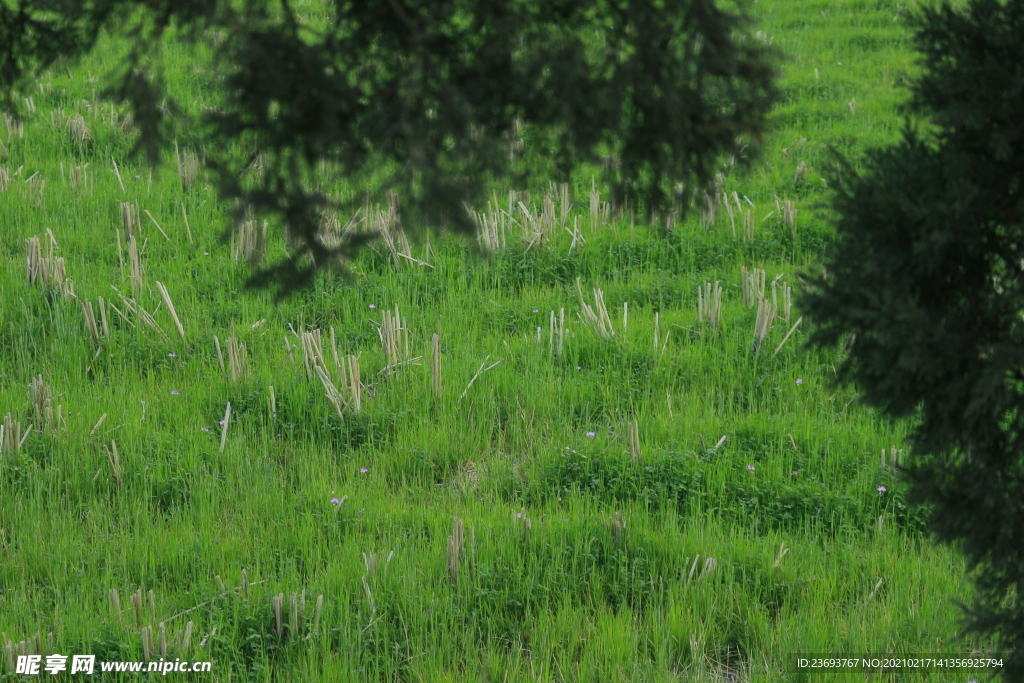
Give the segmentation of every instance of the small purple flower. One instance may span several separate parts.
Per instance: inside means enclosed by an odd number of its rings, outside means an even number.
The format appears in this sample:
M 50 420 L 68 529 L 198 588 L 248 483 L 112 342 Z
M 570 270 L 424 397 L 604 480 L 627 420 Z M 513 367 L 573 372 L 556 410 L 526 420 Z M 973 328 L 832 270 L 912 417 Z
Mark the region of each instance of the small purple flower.
M 887 489 L 884 485 L 880 486 L 876 489 L 879 493 L 884 493 L 888 490 Z
M 167 355 L 170 357 L 176 357 L 176 353 L 172 352 Z
M 581 366 L 577 366 L 577 370 L 582 370 L 582 367 Z
M 176 390 L 172 390 L 171 393 L 171 395 L 179 395 L 179 392 Z
M 224 420 L 219 420 L 218 423 L 220 426 L 224 426 L 225 422 Z
M 755 466 L 751 464 L 750 464 L 746 466 L 746 470 L 751 471 L 755 471 Z
M 209 252 L 207 251 L 208 252 L 204 252 L 204 255 L 209 256 Z
M 523 517 L 523 513 L 521 512 L 516 514 L 516 518 L 521 518 Z
M 594 431 L 588 431 L 586 434 L 586 436 L 590 437 L 594 437 L 596 436 L 596 432 Z
M 369 468 L 364 468 L 366 467 L 362 468 L 359 471 L 364 474 L 369 472 Z
M 141 177 L 140 175 L 136 175 L 135 177 L 136 179 L 140 179 Z
M 201 427 L 201 431 L 208 432 L 210 432 L 210 429 L 206 427 Z
M 796 381 L 796 385 L 802 385 L 803 381 L 802 379 L 797 379 Z
M 537 313 L 540 311 L 537 309 L 533 309 L 532 313 Z
M 374 304 L 369 304 L 369 308 L 371 309 L 375 309 L 376 307 L 376 305 Z
M 340 506 L 342 502 L 341 499 L 337 498 L 338 497 L 334 497 L 329 501 L 333 504 L 337 506 Z

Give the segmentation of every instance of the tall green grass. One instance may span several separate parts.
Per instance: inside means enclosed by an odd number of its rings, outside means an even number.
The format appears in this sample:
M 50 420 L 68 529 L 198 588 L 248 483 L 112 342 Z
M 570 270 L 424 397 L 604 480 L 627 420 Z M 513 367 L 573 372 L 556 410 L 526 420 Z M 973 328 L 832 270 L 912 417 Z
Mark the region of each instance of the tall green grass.
M 166 659 L 211 660 L 216 680 L 389 681 L 798 681 L 789 670 L 793 653 L 965 653 L 985 643 L 957 638 L 958 601 L 971 595 L 960 558 L 927 538 L 923 511 L 908 508 L 895 464 L 908 424 L 884 422 L 858 404 L 855 387 L 831 388 L 837 356 L 805 350 L 796 308 L 755 344 L 756 308 L 741 301 L 741 269 L 765 269 L 769 303 L 772 281 L 798 289 L 800 269 L 818 264 L 831 236 L 826 200 L 837 176 L 826 147 L 834 146 L 855 161 L 866 148 L 895 140 L 901 122 L 895 111 L 916 68 L 903 6 L 892 2 L 803 2 L 754 4 L 764 37 L 790 54 L 764 160 L 747 178 L 722 168 L 736 229 L 725 208 L 666 227 L 620 217 L 592 225 L 587 172 L 572 182 L 568 228 L 579 218 L 581 242 L 559 226 L 541 243 L 525 244 L 511 227 L 502 249 L 483 260 L 450 236 L 412 245 L 413 261 L 393 257 L 380 242 L 353 264 L 351 280 L 320 279 L 316 288 L 275 306 L 269 294 L 241 291 L 249 270 L 218 238 L 228 212 L 202 180 L 185 186 L 171 163 L 155 174 L 126 157 L 132 141 L 122 114 L 93 99 L 94 77 L 112 67 L 119 47 L 113 37 L 86 63 L 47 74 L 38 84 L 23 134 L 3 127 L 7 184 L 0 194 L 0 243 L 7 266 L 0 275 L 0 411 L 31 432 L 0 454 L 0 624 L 11 654 L 44 651 L 141 661 L 145 629 L 152 627 L 151 658 L 159 658 L 162 624 Z M 339 418 L 320 379 L 305 366 L 300 333 L 321 329 L 327 373 L 341 386 L 328 341 L 332 327 L 338 353 L 360 357 L 363 408 Z M 177 97 L 197 108 L 209 102 L 203 58 L 172 42 L 166 48 Z M 120 201 L 138 205 L 142 305 L 157 327 L 128 311 L 113 288 L 132 296 Z M 75 296 L 26 281 L 26 240 L 34 236 L 64 262 Z M 398 366 L 384 352 L 377 326 L 397 305 L 408 330 L 409 352 Z M 706 281 L 723 287 L 721 321 L 714 327 L 698 320 L 697 291 Z M 596 332 L 581 315 L 576 278 L 590 307 L 600 286 L 615 335 Z M 109 336 L 93 342 L 80 305 L 106 298 Z M 245 345 L 244 373 L 236 379 L 220 365 L 226 362 L 229 337 Z M 541 216 L 547 187 L 496 188 L 501 208 L 509 190 L 530 190 L 529 211 Z M 33 401 L 29 385 L 38 376 L 51 390 L 49 422 Z M 441 397 L 434 395 L 430 339 L 440 336 Z M 892 680 L 967 680 L 967 675 L 916 671 Z M 164 283 L 184 329 L 181 338 L 155 283 Z M 73 139 L 67 119 L 82 115 L 91 139 Z M 332 193 L 358 191 L 326 174 L 320 181 Z M 272 232 L 267 258 L 281 258 L 284 238 Z M 550 325 L 565 309 L 561 349 Z M 18 680 L 3 653 L 0 680 Z M 526 163 L 542 165 L 527 136 Z M 795 223 L 782 215 L 785 201 L 794 202 Z M 185 136 L 180 151 L 201 153 Z

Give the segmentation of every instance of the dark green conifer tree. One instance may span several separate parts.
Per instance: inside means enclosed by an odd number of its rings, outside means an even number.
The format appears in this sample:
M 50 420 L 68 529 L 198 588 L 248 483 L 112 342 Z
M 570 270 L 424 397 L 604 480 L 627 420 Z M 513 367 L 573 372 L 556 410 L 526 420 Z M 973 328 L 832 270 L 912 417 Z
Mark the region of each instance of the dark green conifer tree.
M 331 250 L 318 238 L 316 214 L 329 199 L 311 188 L 311 173 L 324 159 L 357 186 L 375 192 L 398 191 L 406 228 L 444 225 L 463 232 L 473 229 L 464 203 L 480 204 L 496 180 L 510 181 L 521 171 L 509 157 L 509 137 L 520 124 L 550 150 L 553 179 L 564 180 L 581 163 L 611 159 L 606 179 L 619 206 L 628 201 L 649 211 L 665 209 L 680 182 L 691 188 L 710 182 L 722 155 L 736 151 L 738 141 L 757 142 L 769 109 L 777 98 L 775 52 L 752 36 L 749 19 L 710 0 L 603 0 L 595 2 L 544 0 L 325 0 L 329 22 L 310 27 L 287 0 L 1 0 L 0 5 L 0 89 L 12 106 L 11 88 L 62 56 L 75 57 L 92 49 L 102 31 L 125 26 L 132 50 L 108 93 L 132 105 L 140 134 L 137 149 L 157 161 L 182 108 L 166 96 L 157 45 L 170 27 L 193 41 L 217 40 L 217 85 L 224 97 L 202 120 L 202 140 L 222 197 L 280 217 L 318 265 L 330 263 L 352 250 L 352 242 Z M 298 271 L 289 259 L 257 282 L 283 277 L 292 285 L 309 280 L 312 270 Z M 244 174 L 257 152 L 264 170 L 258 183 Z
M 891 417 L 915 416 L 909 477 L 912 501 L 929 507 L 931 527 L 939 538 L 962 549 L 977 586 L 977 601 L 965 609 L 968 628 L 996 637 L 1006 653 L 1016 649 L 1005 662 L 1005 681 L 1024 681 L 1024 423 L 1024 0 L 971 0 L 963 10 L 944 6 L 922 10 L 916 18 L 916 41 L 924 71 L 912 86 L 910 110 L 926 119 L 917 130 L 909 126 L 897 145 L 871 153 L 863 171 L 850 178 L 836 198 L 838 241 L 824 273 L 799 303 L 815 322 L 811 343 L 825 347 L 849 344 L 840 377 L 858 383 L 864 400 Z

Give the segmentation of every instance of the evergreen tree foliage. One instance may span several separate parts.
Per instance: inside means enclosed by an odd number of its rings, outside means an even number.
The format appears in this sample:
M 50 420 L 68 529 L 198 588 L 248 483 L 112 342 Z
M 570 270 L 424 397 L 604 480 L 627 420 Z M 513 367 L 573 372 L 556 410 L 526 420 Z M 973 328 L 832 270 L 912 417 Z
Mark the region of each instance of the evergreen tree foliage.
M 821 347 L 848 346 L 839 379 L 857 382 L 865 401 L 893 417 L 914 416 L 913 459 L 908 469 L 912 500 L 930 507 L 931 526 L 938 537 L 962 549 L 977 584 L 977 602 L 965 608 L 968 628 L 996 637 L 1005 652 L 1017 649 L 1005 662 L 1005 680 L 1024 681 L 1024 471 L 1024 0 L 973 0 L 960 10 L 947 5 L 921 11 L 916 18 L 916 40 L 924 69 L 913 87 L 909 110 L 928 119 L 918 130 L 908 125 L 898 145 L 871 153 L 865 167 L 836 194 L 838 240 L 825 270 L 799 303 L 815 322 L 811 343 Z
M 169 27 L 196 41 L 216 40 L 222 101 L 202 119 L 204 144 L 222 196 L 280 216 L 319 265 L 349 253 L 352 242 L 331 250 L 318 238 L 316 214 L 329 200 L 311 188 L 311 173 L 323 159 L 379 199 L 387 189 L 398 192 L 406 225 L 474 229 L 464 204 L 480 205 L 496 180 L 511 181 L 523 173 L 509 154 L 510 136 L 523 125 L 537 144 L 549 145 L 553 180 L 565 180 L 580 163 L 604 161 L 614 203 L 665 210 L 682 182 L 690 189 L 711 182 L 719 157 L 760 139 L 766 113 L 778 98 L 776 52 L 753 38 L 748 17 L 710 0 L 599 0 L 591 3 L 556 0 L 326 0 L 330 17 L 327 26 L 306 25 L 288 0 L 5 0 L 0 1 L 0 86 L 12 106 L 11 88 L 61 56 L 74 57 L 90 51 L 103 30 L 125 26 L 133 49 L 108 93 L 131 106 L 141 133 L 137 149 L 156 162 L 182 109 L 167 97 L 161 75 L 158 44 Z M 292 285 L 310 278 L 287 262 L 258 281 L 286 276 Z M 265 170 L 258 182 L 244 174 L 258 153 Z M 231 155 L 239 146 L 253 156 Z

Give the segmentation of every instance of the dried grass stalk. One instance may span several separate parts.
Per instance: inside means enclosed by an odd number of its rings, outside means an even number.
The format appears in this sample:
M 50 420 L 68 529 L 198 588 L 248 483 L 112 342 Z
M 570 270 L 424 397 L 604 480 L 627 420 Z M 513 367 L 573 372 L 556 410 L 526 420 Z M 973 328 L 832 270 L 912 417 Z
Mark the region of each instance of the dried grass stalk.
M 477 228 L 477 240 L 480 247 L 484 250 L 490 252 L 495 252 L 506 247 L 506 240 L 508 223 L 511 219 L 509 214 L 499 208 L 497 195 L 495 191 L 492 199 L 488 203 L 486 212 L 477 212 L 466 206 L 467 211 Z
M 716 281 L 713 285 L 708 282 L 704 282 L 702 286 L 698 288 L 698 320 L 703 324 L 707 324 L 711 330 L 716 330 L 720 322 L 721 316 L 721 309 L 722 289 L 720 285 L 720 281 Z
M 169 236 L 164 232 L 162 228 L 156 220 L 148 210 L 143 210 L 143 211 L 155 226 L 162 236 L 164 236 L 166 241 L 170 242 Z
M 111 284 L 111 288 L 119 295 L 123 304 L 130 312 L 138 317 L 141 322 L 157 331 L 165 340 L 169 336 L 158 326 L 152 317 L 136 300 L 126 297 L 115 287 Z M 134 326 L 129 319 L 111 304 L 111 306 L 116 311 L 128 322 Z
M 138 249 L 135 237 L 131 235 L 128 239 L 129 280 L 133 296 L 136 300 L 141 296 L 142 290 L 142 272 Z
M 222 424 L 222 430 L 220 446 L 220 452 L 223 452 L 225 448 L 231 413 L 231 403 L 227 401 L 225 415 Z
M 411 256 L 411 248 L 402 227 L 399 215 L 399 202 L 397 194 L 390 190 L 386 193 L 387 205 L 387 210 L 375 209 L 372 215 L 371 230 L 382 238 L 391 254 L 396 270 L 400 269 L 403 261 L 418 263 L 420 262 Z
M 76 191 L 87 188 L 89 183 L 88 168 L 88 162 L 83 166 L 77 166 L 69 168 L 69 179 L 72 189 L 76 190 Z
M 35 415 L 36 423 L 42 427 L 47 435 L 53 434 L 55 426 L 54 413 L 52 405 L 52 397 L 53 393 L 52 388 L 43 381 L 42 374 L 34 378 L 30 384 L 30 388 Z
M 587 304 L 583 297 L 580 278 L 576 278 L 576 286 L 580 304 L 584 319 L 588 322 L 595 332 L 606 338 L 611 338 L 615 337 L 615 332 L 606 308 L 603 297 L 603 291 L 599 288 L 594 288 L 595 305 L 596 311 Z
M 119 202 L 120 213 L 125 239 L 130 240 L 137 230 L 141 231 L 140 214 L 138 205 L 126 202 Z
M 386 355 L 390 364 L 394 365 L 409 357 L 409 330 L 404 326 L 397 304 L 393 314 L 388 311 L 383 311 L 382 322 L 378 332 Z
M 14 454 L 20 452 L 21 445 L 31 428 L 22 435 L 22 429 L 20 421 L 14 419 L 11 413 L 7 413 L 4 418 L 3 424 L 0 428 L 0 453 L 4 452 Z
M 98 296 L 98 302 L 102 327 L 103 335 L 104 339 L 109 339 L 110 335 L 106 312 L 106 303 L 102 296 Z
M 238 224 L 232 238 L 231 248 L 233 261 L 237 264 L 240 259 L 244 259 L 251 267 L 256 268 L 260 265 L 266 250 L 268 224 L 265 220 L 261 225 L 255 219 L 249 219 Z
M 69 136 L 73 143 L 80 145 L 90 142 L 92 139 L 91 133 L 88 125 L 82 116 L 68 117 L 67 124 Z
M 760 348 L 761 344 L 770 331 L 774 320 L 776 316 L 776 310 L 775 305 L 762 300 L 758 304 L 757 316 L 755 321 L 754 342 L 755 349 Z
M 107 456 L 109 465 L 119 487 L 122 482 L 122 472 L 115 440 L 111 440 L 111 447 L 108 449 L 104 444 L 104 450 Z
M 174 305 L 166 288 L 161 282 L 157 281 L 156 285 L 177 329 L 182 340 L 184 340 L 185 335 L 182 324 L 176 312 Z
M 610 221 L 611 208 L 610 203 L 600 201 L 600 195 L 597 189 L 595 180 L 592 177 L 592 187 L 589 196 L 589 205 L 590 225 L 591 231 L 606 227 Z
M 246 346 L 243 342 L 239 342 L 237 337 L 231 336 L 226 341 L 228 360 L 228 364 L 232 381 L 236 382 L 244 376 L 247 368 L 247 361 Z
M 756 268 L 749 272 L 745 265 L 741 269 L 741 283 L 744 307 L 750 308 L 763 299 L 765 290 L 766 275 L 764 270 Z
M 631 458 L 639 459 L 641 455 L 641 450 L 640 446 L 638 420 L 634 419 L 629 422 L 627 427 L 628 435 L 628 447 Z
M 549 355 L 557 354 L 559 356 L 563 354 L 565 322 L 565 309 L 561 308 L 557 319 L 553 310 L 550 312 L 549 327 Z M 540 328 L 538 328 L 538 342 L 539 340 L 539 332 Z
M 93 310 L 92 303 L 87 301 L 80 301 L 85 321 L 86 329 L 89 333 L 95 346 L 99 347 L 100 341 L 100 335 Z
M 431 370 L 432 370 L 432 387 L 436 398 L 441 398 L 442 394 L 441 356 L 439 334 L 433 334 L 432 339 Z
M 182 188 L 187 188 L 194 184 L 198 179 L 201 166 L 199 155 L 189 151 L 179 152 L 178 146 L 176 141 L 175 148 L 178 175 Z
M 621 511 L 616 511 L 613 519 L 611 523 L 611 535 L 616 546 L 620 546 L 624 543 L 625 539 L 626 523 L 623 515 Z
M 463 553 L 464 533 L 464 525 L 462 520 L 455 516 L 453 523 L 453 527 L 452 532 L 448 539 L 448 545 L 447 560 L 449 578 L 454 587 L 458 582 L 459 560 Z
M 55 257 L 53 252 L 56 245 L 52 232 L 48 229 L 49 240 L 44 256 L 40 238 L 36 236 L 26 239 L 26 274 L 29 284 L 49 288 L 58 292 L 63 296 L 75 298 L 74 287 L 74 281 L 67 278 L 64 257 Z
M 786 342 L 801 323 L 803 318 L 802 319 L 802 315 L 794 324 L 791 328 L 786 334 L 774 352 L 772 356 L 777 355 Z
M 40 172 L 36 172 L 23 182 L 27 187 L 30 202 L 37 207 L 41 206 L 44 194 L 45 181 Z

